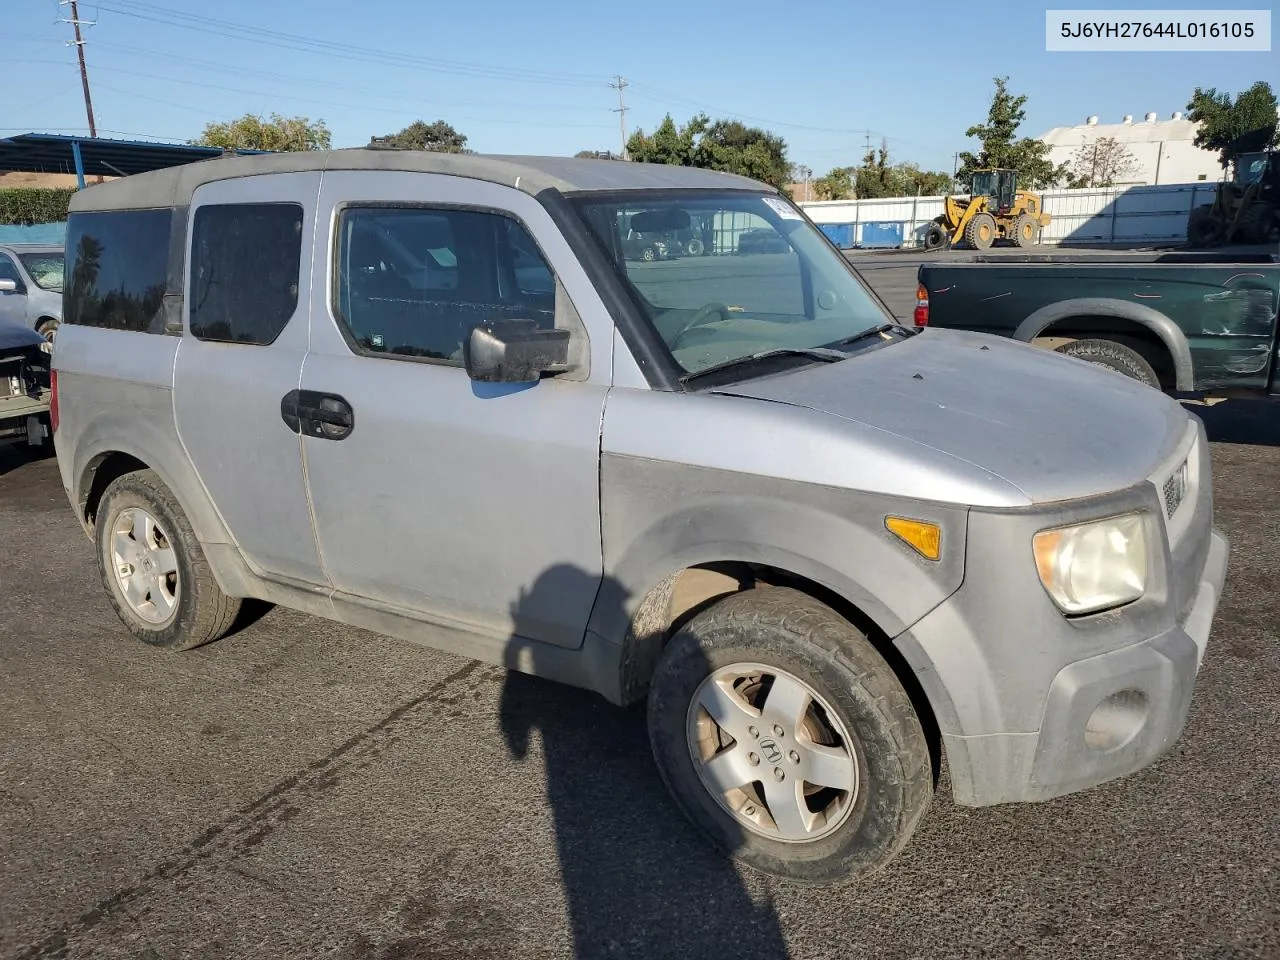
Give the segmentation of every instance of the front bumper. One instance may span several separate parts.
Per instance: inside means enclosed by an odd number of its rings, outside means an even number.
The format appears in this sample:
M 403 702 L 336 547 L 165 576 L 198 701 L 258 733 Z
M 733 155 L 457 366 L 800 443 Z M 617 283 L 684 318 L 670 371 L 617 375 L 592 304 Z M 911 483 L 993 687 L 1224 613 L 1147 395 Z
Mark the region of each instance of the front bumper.
M 1180 737 L 1225 579 L 1229 548 L 1226 537 L 1213 526 L 1212 483 L 1203 428 L 1198 424 L 1149 481 L 1084 502 L 1063 502 L 1023 511 L 970 511 L 962 588 L 894 640 L 931 704 L 945 748 L 956 803 L 973 806 L 1050 799 L 1135 772 L 1156 760 Z M 1037 530 L 1136 510 L 1145 512 L 1160 535 L 1149 542 L 1147 593 L 1119 610 L 1075 618 L 1064 617 L 1050 601 L 1033 568 L 1030 545 Z M 1161 485 L 1183 459 L 1189 464 L 1187 493 L 1170 507 Z
M 1039 730 L 1031 733 L 999 733 L 973 736 L 942 732 L 956 803 L 975 806 L 1012 802 L 1040 801 L 1074 792 L 1141 770 L 1163 755 L 1181 736 L 1225 577 L 1229 548 L 1225 536 L 1213 529 L 1208 556 L 1195 599 L 1181 624 L 1145 641 L 1068 664 L 1057 672 L 1049 687 Z

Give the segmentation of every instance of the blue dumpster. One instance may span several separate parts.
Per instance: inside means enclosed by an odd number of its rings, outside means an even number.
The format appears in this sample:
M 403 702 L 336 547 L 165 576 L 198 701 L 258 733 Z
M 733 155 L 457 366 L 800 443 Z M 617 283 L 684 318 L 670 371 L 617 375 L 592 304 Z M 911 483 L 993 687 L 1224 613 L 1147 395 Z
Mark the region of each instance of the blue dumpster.
M 901 247 L 903 242 L 903 222 L 869 222 L 862 225 L 861 232 L 861 247 L 885 247 L 892 248 Z
M 843 250 L 853 247 L 853 224 L 819 224 L 820 228 L 835 245 Z

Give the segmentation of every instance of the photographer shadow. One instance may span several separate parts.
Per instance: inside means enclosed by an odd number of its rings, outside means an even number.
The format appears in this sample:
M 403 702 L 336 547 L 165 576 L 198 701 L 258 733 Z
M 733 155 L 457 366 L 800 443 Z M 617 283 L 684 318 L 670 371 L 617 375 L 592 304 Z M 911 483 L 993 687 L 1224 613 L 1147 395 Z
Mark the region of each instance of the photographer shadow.
M 644 703 L 621 710 L 598 695 L 509 669 L 501 696 L 500 725 L 510 753 L 522 761 L 531 755 L 531 735 L 537 731 L 543 756 L 548 805 L 553 819 L 559 864 L 576 958 L 661 957 L 770 960 L 789 956 L 773 902 L 756 902 L 733 863 L 713 849 L 681 814 L 660 779 L 649 744 Z M 547 569 L 512 607 L 518 631 L 524 612 L 554 610 L 557 598 L 574 593 L 584 577 L 593 585 L 599 578 L 567 565 Z M 529 646 L 513 638 L 508 648 L 508 667 L 515 663 L 517 649 Z M 620 589 L 601 589 L 598 597 L 623 598 Z M 537 650 L 533 652 L 534 673 L 539 672 Z

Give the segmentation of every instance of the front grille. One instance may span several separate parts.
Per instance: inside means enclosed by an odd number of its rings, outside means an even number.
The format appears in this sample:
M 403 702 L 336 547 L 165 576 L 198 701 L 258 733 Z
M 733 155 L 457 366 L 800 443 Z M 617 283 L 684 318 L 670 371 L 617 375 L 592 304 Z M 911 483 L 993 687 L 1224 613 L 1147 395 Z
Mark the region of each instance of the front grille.
M 1163 486 L 1163 495 L 1166 517 L 1170 519 L 1175 515 L 1186 494 L 1188 482 L 1188 463 L 1185 459 L 1180 465 L 1166 480 Z

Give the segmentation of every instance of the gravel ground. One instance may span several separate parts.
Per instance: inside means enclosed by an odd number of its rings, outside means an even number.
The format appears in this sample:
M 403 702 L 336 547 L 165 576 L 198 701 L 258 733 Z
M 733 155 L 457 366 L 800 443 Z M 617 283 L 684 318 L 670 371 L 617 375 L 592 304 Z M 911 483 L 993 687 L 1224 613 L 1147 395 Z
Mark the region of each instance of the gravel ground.
M 104 597 L 88 542 L 71 516 L 52 461 L 0 451 L 0 521 L 6 552 L 0 584 L 0 958 L 393 958 L 676 957 L 687 958 L 1188 957 L 1218 960 L 1280 956 L 1280 647 L 1275 571 L 1280 563 L 1280 406 L 1233 401 L 1200 411 L 1214 436 L 1218 521 L 1234 540 L 1229 580 L 1184 736 L 1157 765 L 1132 777 L 1047 804 L 970 810 L 953 806 L 943 788 L 905 855 L 871 883 L 813 890 L 736 870 L 707 850 L 670 804 L 650 760 L 641 713 L 617 711 L 595 697 L 283 610 L 252 611 L 239 633 L 180 656 L 157 653 L 128 640 Z

